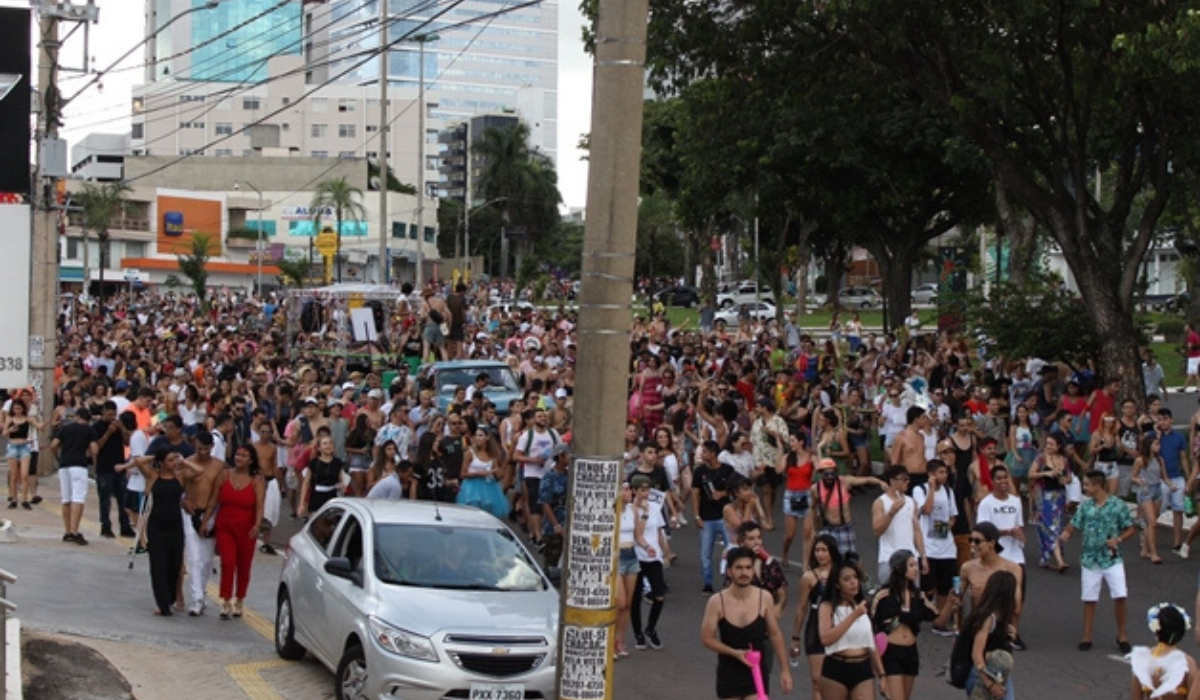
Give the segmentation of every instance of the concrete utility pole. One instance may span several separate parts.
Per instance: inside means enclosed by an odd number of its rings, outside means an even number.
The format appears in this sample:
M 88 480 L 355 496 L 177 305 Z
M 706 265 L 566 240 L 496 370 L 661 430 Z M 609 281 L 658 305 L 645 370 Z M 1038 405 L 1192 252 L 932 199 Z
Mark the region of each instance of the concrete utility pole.
M 379 71 L 380 75 L 379 97 L 380 103 L 379 138 L 379 149 L 377 159 L 380 180 L 379 189 L 380 194 L 379 211 L 379 239 L 378 250 L 379 268 L 377 283 L 388 284 L 390 262 L 388 252 L 389 223 L 388 218 L 388 130 L 388 55 L 387 18 L 388 2 L 379 2 L 379 29 L 381 50 Z
M 622 466 L 623 436 L 627 405 L 628 343 L 635 258 L 648 0 L 601 0 L 599 5 L 592 109 L 588 199 L 579 308 L 579 370 L 576 382 L 574 455 L 570 473 L 569 524 L 564 554 L 558 672 L 559 698 L 575 700 L 607 700 L 613 696 L 612 659 L 615 639 L 616 601 L 615 589 L 618 542 L 617 506 Z
M 426 112 L 425 93 L 425 79 L 424 60 L 426 42 L 437 41 L 440 37 L 436 34 L 427 33 L 414 36 L 412 40 L 419 43 L 418 132 L 418 168 L 417 223 L 418 232 L 417 243 L 417 261 L 415 283 L 417 290 L 424 286 L 424 249 L 425 239 L 424 214 L 426 194 L 425 187 L 425 116 Z

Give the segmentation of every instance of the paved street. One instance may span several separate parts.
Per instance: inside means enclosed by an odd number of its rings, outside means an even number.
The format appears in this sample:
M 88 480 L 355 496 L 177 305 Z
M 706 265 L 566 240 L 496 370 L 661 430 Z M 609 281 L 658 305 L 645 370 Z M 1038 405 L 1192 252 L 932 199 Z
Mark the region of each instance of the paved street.
M 127 676 L 140 699 L 176 697 L 182 687 L 204 688 L 203 697 L 215 699 L 304 700 L 332 697 L 332 676 L 312 660 L 293 665 L 276 659 L 270 637 L 278 559 L 258 554 L 248 602 L 248 616 L 241 622 L 223 622 L 211 611 L 199 620 L 181 616 L 163 619 L 153 616 L 146 560 L 138 559 L 131 571 L 125 543 L 99 539 L 94 501 L 87 506 L 85 531 L 93 543 L 87 548 L 62 543 L 53 479 L 42 478 L 42 492 L 48 500 L 32 512 L 7 511 L 17 524 L 20 542 L 0 546 L 0 566 L 22 577 L 9 591 L 27 629 L 73 636 L 99 650 Z M 1068 558 L 1073 568 L 1063 575 L 1030 568 L 1027 609 L 1021 628 L 1030 650 L 1017 655 L 1016 684 L 1023 697 L 1033 691 L 1098 700 L 1127 697 L 1128 668 L 1118 657 L 1110 602 L 1102 601 L 1091 653 L 1076 651 L 1081 621 L 1077 551 L 1072 545 Z M 696 530 L 689 525 L 672 540 L 681 562 L 668 572 L 672 590 L 659 629 L 666 648 L 636 653 L 616 665 L 616 698 L 642 697 L 652 688 L 654 697 L 681 700 L 713 697 L 714 656 L 699 645 L 698 626 L 706 598 L 700 594 Z M 1196 591 L 1197 565 L 1167 554 L 1161 567 L 1136 558 L 1137 544 L 1125 545 L 1131 592 L 1129 635 L 1135 644 L 1151 641 L 1144 622 L 1146 608 L 1165 599 L 1181 603 L 1191 610 Z M 924 668 L 913 697 L 936 700 L 963 697 L 934 674 L 949 654 L 950 640 L 924 633 L 920 640 Z M 855 498 L 854 509 L 861 536 L 866 534 L 870 494 Z M 801 667 L 792 697 L 810 697 L 807 671 Z M 861 544 L 865 562 L 874 563 L 874 544 L 864 537 Z M 1036 534 L 1030 529 L 1027 556 L 1036 562 Z M 781 533 L 768 533 L 767 547 L 778 550 Z M 160 664 L 168 659 L 174 672 L 163 675 Z M 279 533 L 280 540 L 296 526 L 290 522 Z M 788 573 L 793 592 L 798 573 Z M 792 603 L 784 629 L 789 631 Z M 1184 648 L 1195 650 L 1190 636 Z

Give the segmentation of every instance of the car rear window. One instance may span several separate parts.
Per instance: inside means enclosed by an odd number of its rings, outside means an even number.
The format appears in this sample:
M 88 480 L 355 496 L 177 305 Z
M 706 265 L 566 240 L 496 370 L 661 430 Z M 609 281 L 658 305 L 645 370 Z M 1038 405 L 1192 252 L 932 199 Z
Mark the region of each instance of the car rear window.
M 478 590 L 528 591 L 544 589 L 545 582 L 536 565 L 507 529 L 471 528 L 436 525 L 396 524 L 380 524 L 375 526 L 375 566 L 377 578 L 385 583 L 435 588 Z

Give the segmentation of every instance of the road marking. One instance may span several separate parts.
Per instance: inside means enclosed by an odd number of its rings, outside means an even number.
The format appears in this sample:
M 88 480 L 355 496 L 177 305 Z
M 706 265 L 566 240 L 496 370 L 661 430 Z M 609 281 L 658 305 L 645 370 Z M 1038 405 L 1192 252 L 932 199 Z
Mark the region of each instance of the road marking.
M 269 684 L 261 675 L 261 671 L 282 667 L 291 663 L 280 659 L 228 665 L 225 670 L 251 700 L 284 700 Z

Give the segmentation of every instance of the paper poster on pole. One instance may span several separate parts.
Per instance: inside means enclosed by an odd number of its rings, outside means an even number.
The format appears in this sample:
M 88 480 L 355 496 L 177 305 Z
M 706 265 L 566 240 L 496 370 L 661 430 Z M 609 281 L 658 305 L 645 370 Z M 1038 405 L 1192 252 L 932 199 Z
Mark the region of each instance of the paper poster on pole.
M 11 388 L 28 385 L 28 372 L 31 264 L 31 209 L 27 204 L 0 205 L 0 231 L 4 232 L 4 255 L 0 255 L 0 295 L 5 307 L 5 332 L 0 334 L 0 387 Z
M 610 647 L 609 628 L 564 625 L 562 641 L 564 649 L 564 657 L 561 680 L 561 697 L 565 700 L 605 700 L 610 678 L 608 674 L 608 655 Z
M 572 491 L 573 508 L 569 530 L 569 567 L 566 573 L 565 601 L 568 606 L 597 610 L 608 609 L 614 605 L 614 576 L 615 556 L 618 544 L 616 540 L 616 508 L 617 492 L 622 466 L 621 461 L 605 461 L 578 459 L 573 462 Z

